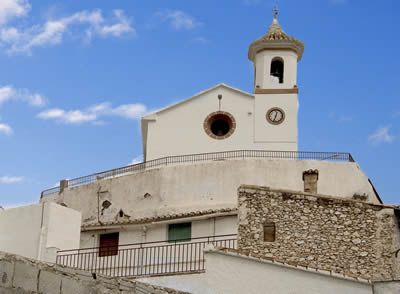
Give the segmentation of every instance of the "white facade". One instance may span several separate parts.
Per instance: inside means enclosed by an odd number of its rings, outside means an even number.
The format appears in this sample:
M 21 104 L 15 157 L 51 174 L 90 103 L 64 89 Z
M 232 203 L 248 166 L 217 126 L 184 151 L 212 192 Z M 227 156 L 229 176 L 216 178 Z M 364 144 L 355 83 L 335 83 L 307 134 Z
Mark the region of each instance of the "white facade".
M 243 92 L 222 84 L 220 84 L 197 95 L 187 100 L 147 116 L 142 119 L 142 133 L 144 148 L 144 155 L 146 161 L 169 156 L 235 150 L 267 150 L 273 148 L 262 142 L 256 143 L 254 136 L 254 117 L 255 113 L 254 104 L 254 97 L 250 94 Z M 208 115 L 219 110 L 230 113 L 234 117 L 236 125 L 235 130 L 230 137 L 222 140 L 218 140 L 211 137 L 207 134 L 204 128 L 204 122 Z M 221 109 L 219 105 L 218 95 L 222 95 L 221 104 Z M 282 146 L 282 150 L 290 150 L 290 146 Z
M 366 281 L 362 281 L 337 275 L 331 275 L 327 272 L 320 272 L 313 270 L 302 269 L 282 264 L 258 260 L 234 254 L 210 251 L 206 251 L 205 255 L 206 259 L 206 270 L 204 274 L 164 277 L 145 278 L 140 280 L 151 284 L 168 287 L 196 294 L 220 294 L 224 293 L 237 294 L 283 293 L 287 294 L 291 293 L 300 294 L 335 294 L 340 293 L 363 294 L 373 294 L 372 284 Z M 392 289 L 398 289 L 398 285 L 394 285 Z
M 259 144 L 264 144 L 270 148 L 266 150 L 284 150 L 297 151 L 298 147 L 298 127 L 297 129 L 298 121 L 298 97 L 297 93 L 287 94 L 255 94 L 254 138 L 255 142 Z M 268 110 L 276 107 L 282 109 L 285 114 L 285 119 L 280 125 L 274 125 L 266 122 L 266 114 Z
M 255 77 L 255 98 L 254 107 L 255 111 L 254 122 L 254 134 L 255 142 L 262 143 L 268 143 L 270 150 L 281 150 L 282 146 L 288 146 L 288 150 L 297 151 L 298 147 L 298 111 L 299 105 L 298 98 L 297 89 L 297 71 L 298 55 L 294 51 L 274 49 L 260 51 L 256 53 L 254 61 Z M 268 110 L 274 108 L 278 108 L 282 110 L 285 116 L 284 122 L 278 124 L 266 123 L 266 117 Z M 283 64 L 283 78 L 282 83 L 277 82 L 271 75 L 272 65 L 273 61 L 279 59 Z M 281 90 L 281 92 L 275 92 L 272 90 Z
M 236 89 L 222 84 L 202 92 L 188 99 L 144 117 L 142 123 L 143 154 L 146 161 L 171 156 L 234 150 L 264 150 L 297 151 L 298 147 L 298 107 L 297 64 L 303 54 L 304 46 L 301 42 L 286 35 L 282 30 L 276 18 L 266 36 L 252 43 L 249 50 L 249 58 L 254 64 L 254 95 Z M 230 115 L 230 136 L 210 136 L 206 124 L 211 114 L 223 111 Z M 274 115 L 272 121 L 269 114 L 273 109 L 278 110 L 281 120 Z
M 233 150 L 266 150 L 297 151 L 297 124 L 298 103 L 297 94 L 258 94 L 254 96 L 225 85 L 220 84 L 197 95 L 187 100 L 142 118 L 142 135 L 144 156 L 146 161 L 171 156 L 202 153 L 217 152 Z M 219 111 L 228 112 L 234 119 L 236 128 L 228 138 L 222 139 L 216 139 L 208 135 L 204 127 L 205 120 L 211 114 Z M 266 118 L 268 110 L 277 107 L 284 111 L 285 119 L 281 124 L 271 124 Z M 218 97 L 222 95 L 220 108 Z
M 292 89 L 297 86 L 297 71 L 298 55 L 294 51 L 282 50 L 277 49 L 275 50 L 265 50 L 260 52 L 255 55 L 254 65 L 255 71 L 255 89 Z M 283 60 L 284 68 L 283 83 L 274 83 L 270 75 L 272 61 L 277 58 Z
M 356 163 L 348 162 L 331 162 L 311 160 L 286 160 L 247 159 L 239 160 L 212 161 L 194 164 L 185 164 L 152 169 L 139 173 L 108 179 L 100 180 L 90 184 L 66 189 L 54 198 L 46 197 L 41 201 L 55 201 L 66 205 L 81 212 L 84 224 L 113 222 L 121 220 L 118 216 L 120 209 L 132 220 L 147 217 L 155 217 L 177 213 L 181 213 L 211 209 L 237 208 L 237 188 L 243 184 L 265 186 L 275 189 L 284 189 L 296 191 L 304 191 L 303 172 L 310 169 L 319 169 L 318 193 L 322 194 L 351 199 L 354 194 L 366 194 L 370 202 L 379 203 L 368 179 Z M 103 201 L 108 201 L 112 204 L 108 208 L 102 209 Z
M 41 203 L 43 204 L 26 206 L 8 209 L 0 211 L 0 251 L 6 252 L 19 255 L 26 257 L 49 262 L 55 262 L 56 250 L 66 250 L 79 248 L 80 238 L 81 214 L 77 211 L 52 203 Z
M 124 225 L 122 229 L 120 226 L 105 226 L 102 228 L 85 228 L 81 235 L 81 243 L 79 248 L 84 248 L 99 247 L 99 233 L 119 232 L 119 244 L 129 244 L 151 242 L 165 242 L 168 238 L 168 224 L 191 222 L 191 238 L 201 238 L 211 236 L 230 235 L 237 234 L 237 216 L 236 215 L 224 216 L 205 216 L 201 218 L 186 218 L 157 222 L 152 222 L 136 225 Z

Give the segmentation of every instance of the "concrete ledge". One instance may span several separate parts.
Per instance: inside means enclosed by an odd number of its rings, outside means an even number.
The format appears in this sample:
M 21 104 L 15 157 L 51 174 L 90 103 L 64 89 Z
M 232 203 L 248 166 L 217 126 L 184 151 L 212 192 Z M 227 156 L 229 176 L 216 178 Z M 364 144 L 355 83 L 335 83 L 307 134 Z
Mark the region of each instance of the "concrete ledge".
M 275 259 L 268 260 L 246 255 L 242 254 L 237 250 L 231 249 L 222 249 L 216 248 L 211 245 L 205 248 L 204 252 L 210 254 L 220 254 L 233 257 L 256 261 L 257 262 L 270 264 L 303 271 L 310 272 L 326 276 L 342 279 L 354 281 L 366 284 L 370 284 L 373 283 L 369 280 L 358 278 L 351 277 L 330 271 L 326 271 L 314 268 L 309 267 L 297 266 L 282 262 Z
M 99 275 L 93 276 L 90 272 L 68 268 L 48 263 L 41 262 L 15 255 L 0 252 L 0 293 L 36 293 L 46 294 L 105 293 L 134 293 L 175 294 L 186 293 L 167 288 L 154 286 L 131 279 L 121 278 L 115 278 Z

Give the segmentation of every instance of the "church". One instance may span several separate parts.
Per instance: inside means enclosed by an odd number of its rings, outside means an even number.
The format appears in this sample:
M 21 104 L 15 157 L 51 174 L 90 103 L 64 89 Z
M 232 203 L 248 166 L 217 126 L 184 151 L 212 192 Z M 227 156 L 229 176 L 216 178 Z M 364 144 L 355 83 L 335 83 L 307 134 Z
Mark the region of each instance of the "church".
M 274 11 L 272 23 L 265 35 L 250 44 L 247 58 L 254 64 L 254 92 L 248 93 L 227 84 L 218 84 L 182 101 L 144 116 L 141 121 L 142 142 L 144 162 L 73 179 L 61 180 L 60 186 L 42 191 L 40 205 L 58 205 L 79 212 L 81 216 L 77 241 L 72 245 L 66 241 L 41 259 L 58 265 L 101 275 L 128 278 L 159 286 L 195 293 L 390 293 L 388 289 L 399 289 L 400 269 L 400 232 L 399 228 L 400 212 L 398 207 L 384 204 L 369 178 L 349 153 L 337 152 L 307 152 L 298 150 L 298 134 L 299 88 L 297 84 L 298 65 L 304 53 L 304 43 L 285 33 L 278 20 L 278 13 Z
M 199 93 L 179 103 L 172 105 L 146 116 L 142 120 L 142 130 L 143 152 L 146 161 L 169 156 L 204 153 L 233 150 L 264 150 L 297 151 L 298 147 L 298 103 L 297 66 L 303 55 L 304 47 L 302 42 L 285 34 L 275 18 L 268 34 L 252 43 L 249 48 L 248 57 L 254 65 L 254 93 L 247 93 L 228 85 L 220 84 Z

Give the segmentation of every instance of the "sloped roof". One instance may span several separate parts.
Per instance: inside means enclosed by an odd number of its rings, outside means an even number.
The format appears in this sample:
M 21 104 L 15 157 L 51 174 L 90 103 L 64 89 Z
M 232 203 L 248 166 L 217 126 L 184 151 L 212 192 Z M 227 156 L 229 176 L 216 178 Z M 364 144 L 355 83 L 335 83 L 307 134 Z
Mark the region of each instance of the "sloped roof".
M 226 208 L 210 209 L 200 210 L 166 214 L 152 216 L 133 219 L 119 220 L 112 221 L 106 222 L 98 222 L 86 223 L 81 226 L 83 230 L 93 230 L 102 229 L 106 226 L 132 225 L 142 224 L 146 224 L 164 221 L 180 219 L 188 218 L 192 217 L 209 216 L 215 216 L 216 214 L 237 215 L 237 207 L 224 207 Z
M 157 110 L 153 112 L 142 117 L 141 121 L 142 141 L 143 153 L 144 157 L 146 156 L 147 140 L 148 126 L 148 122 L 156 119 L 157 114 L 159 114 L 172 109 L 186 103 L 198 98 L 205 94 L 221 87 L 225 88 L 238 93 L 249 97 L 250 98 L 254 98 L 254 95 L 223 83 L 220 83 L 212 87 L 202 91 L 186 99 L 178 102 Z
M 249 48 L 248 58 L 251 60 L 254 60 L 255 55 L 259 52 L 266 49 L 290 49 L 296 52 L 298 56 L 298 60 L 300 60 L 303 54 L 304 50 L 304 44 L 299 40 L 286 34 L 283 30 L 278 21 L 275 17 L 267 33 L 263 36 L 252 43 Z
M 202 91 L 186 99 L 157 110 L 143 117 L 142 116 L 142 121 L 145 120 L 153 120 L 155 114 L 159 114 L 163 112 L 171 109 L 176 107 L 193 100 L 201 96 L 218 88 L 223 87 L 227 89 L 229 89 L 233 91 L 250 97 L 250 98 L 254 98 L 254 95 L 223 83 L 220 83 L 212 87 Z

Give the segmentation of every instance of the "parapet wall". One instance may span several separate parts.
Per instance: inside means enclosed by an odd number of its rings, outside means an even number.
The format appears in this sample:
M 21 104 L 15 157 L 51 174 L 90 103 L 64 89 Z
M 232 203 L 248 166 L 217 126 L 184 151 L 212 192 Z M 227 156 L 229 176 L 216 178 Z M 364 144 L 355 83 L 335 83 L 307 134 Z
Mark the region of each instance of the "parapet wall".
M 280 189 L 288 189 L 298 191 L 304 191 L 303 172 L 310 170 L 318 170 L 318 193 L 350 199 L 356 195 L 366 195 L 368 202 L 379 203 L 377 198 L 366 176 L 354 162 L 335 162 L 312 160 L 290 160 L 245 159 L 241 160 L 212 161 L 193 164 L 185 164 L 153 169 L 138 173 L 108 179 L 104 179 L 85 185 L 67 188 L 55 197 L 42 197 L 42 203 L 50 200 L 82 212 L 83 225 L 104 223 L 122 220 L 119 213 L 123 212 L 123 219 L 153 218 L 169 214 L 175 214 L 212 209 L 232 208 L 237 206 L 237 189 L 239 185 L 244 183 Z
M 168 294 L 183 294 L 185 293 L 171 289 L 154 286 L 127 279 L 110 278 L 98 275 L 94 278 L 90 272 L 81 271 L 58 266 L 40 262 L 14 255 L 2 253 L 0 251 L 0 293 L 37 294 L 35 293 L 48 294 L 67 294 L 88 293 L 92 294 L 101 293 L 113 293 Z
M 291 264 L 331 271 L 354 277 L 375 280 L 391 280 L 399 277 L 398 266 L 400 259 L 396 258 L 394 252 L 399 245 L 395 237 L 397 228 L 393 207 L 368 203 L 364 202 L 288 191 L 272 190 L 264 187 L 242 186 L 239 190 L 239 231 L 238 242 L 239 250 L 247 255 L 267 259 L 272 259 Z M 264 233 L 269 234 L 275 225 L 275 241 L 264 241 Z

